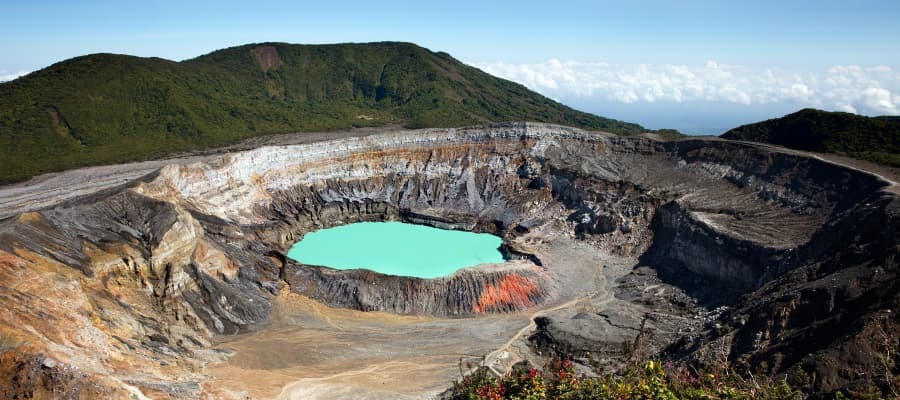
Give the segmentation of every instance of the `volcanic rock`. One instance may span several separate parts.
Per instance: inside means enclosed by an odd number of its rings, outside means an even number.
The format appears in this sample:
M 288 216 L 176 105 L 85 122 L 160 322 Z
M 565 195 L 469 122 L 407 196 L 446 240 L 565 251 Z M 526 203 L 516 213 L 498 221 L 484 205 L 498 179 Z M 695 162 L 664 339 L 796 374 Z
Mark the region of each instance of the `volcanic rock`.
M 9 397 L 64 392 L 76 397 L 129 397 L 152 393 L 183 399 L 211 392 L 205 367 L 228 356 L 211 345 L 232 335 L 261 331 L 269 324 L 277 298 L 286 291 L 338 307 L 478 322 L 484 315 L 553 309 L 537 319 L 533 348 L 573 353 L 612 354 L 616 343 L 635 340 L 642 330 L 658 330 L 651 343 L 656 352 L 682 339 L 667 352 L 698 357 L 714 343 L 725 343 L 727 361 L 768 364 L 778 372 L 797 365 L 815 372 L 813 386 L 822 393 L 854 383 L 857 372 L 876 373 L 881 343 L 897 341 L 897 199 L 893 183 L 867 173 L 799 154 L 751 144 L 705 139 L 664 142 L 645 137 L 620 137 L 553 125 L 517 123 L 474 128 L 406 131 L 291 146 L 269 146 L 186 165 L 172 164 L 130 184 L 0 220 L 0 321 L 0 392 Z M 509 263 L 464 269 L 449 277 L 433 280 L 388 276 L 365 270 L 341 271 L 299 264 L 284 257 L 287 249 L 309 231 L 353 222 L 397 220 L 500 235 L 506 241 Z M 631 296 L 605 277 L 610 266 L 565 261 L 565 251 L 549 251 L 547 243 L 580 243 L 590 253 L 651 267 L 665 286 L 646 285 Z M 744 299 L 714 314 L 721 327 L 686 337 L 692 314 L 706 305 L 698 278 Z M 651 294 L 675 291 L 691 299 L 663 314 L 655 313 Z M 591 310 L 578 312 L 564 306 L 582 297 Z M 260 54 L 260 61 L 278 67 L 267 54 Z

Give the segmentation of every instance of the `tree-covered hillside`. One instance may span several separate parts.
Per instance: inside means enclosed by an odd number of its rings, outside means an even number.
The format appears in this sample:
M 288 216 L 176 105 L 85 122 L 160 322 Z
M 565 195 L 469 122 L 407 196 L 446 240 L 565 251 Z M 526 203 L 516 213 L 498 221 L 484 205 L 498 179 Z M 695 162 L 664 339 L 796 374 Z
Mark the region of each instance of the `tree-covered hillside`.
M 804 109 L 795 113 L 779 118 L 742 126 L 731 130 L 722 135 L 722 138 L 770 143 L 800 150 L 834 153 L 867 160 L 894 167 L 900 167 L 900 117 L 867 117 L 849 113 L 824 111 L 812 109 Z
M 183 62 L 109 54 L 96 54 L 69 59 L 0 86 L 0 183 L 9 183 L 42 173 L 83 166 L 148 159 L 178 152 L 224 145 L 248 137 L 267 134 L 401 124 L 408 127 L 444 127 L 517 120 L 549 122 L 622 134 L 645 132 L 641 126 L 579 112 L 533 92 L 516 83 L 500 79 L 461 63 L 445 53 L 435 53 L 412 44 L 387 42 L 383 43 L 323 45 L 296 45 L 280 43 L 253 44 L 221 50 Z

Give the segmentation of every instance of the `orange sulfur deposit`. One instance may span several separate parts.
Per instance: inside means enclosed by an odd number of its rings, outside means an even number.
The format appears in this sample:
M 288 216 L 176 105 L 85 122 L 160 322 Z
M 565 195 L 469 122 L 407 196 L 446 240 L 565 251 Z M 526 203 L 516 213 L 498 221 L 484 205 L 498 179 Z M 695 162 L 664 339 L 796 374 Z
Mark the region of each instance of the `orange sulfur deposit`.
M 477 313 L 502 310 L 512 308 L 525 308 L 533 306 L 532 297 L 540 293 L 540 289 L 538 285 L 532 281 L 518 274 L 512 274 L 504 277 L 499 283 L 486 286 L 479 297 L 477 304 L 473 305 L 473 310 Z

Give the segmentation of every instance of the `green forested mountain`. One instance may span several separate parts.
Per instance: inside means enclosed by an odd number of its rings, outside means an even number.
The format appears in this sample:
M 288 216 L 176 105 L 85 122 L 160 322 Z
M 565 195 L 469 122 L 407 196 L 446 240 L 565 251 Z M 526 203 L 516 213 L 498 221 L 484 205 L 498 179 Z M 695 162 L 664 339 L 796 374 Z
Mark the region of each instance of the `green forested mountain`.
M 492 76 L 461 63 L 445 53 L 436 53 L 409 43 L 381 43 L 324 45 L 256 44 L 225 49 L 182 62 L 108 54 L 96 54 L 69 59 L 0 86 L 0 184 L 21 180 L 37 174 L 82 166 L 147 159 L 186 150 L 223 145 L 243 138 L 266 134 L 399 124 L 411 127 L 442 127 L 517 120 L 550 122 L 629 135 L 645 131 L 642 127 L 577 111 L 530 91 L 521 85 Z
M 869 117 L 843 112 L 830 112 L 813 109 L 805 109 L 779 118 L 746 125 L 731 130 L 723 134 L 723 138 L 776 144 L 790 148 L 802 150 L 834 153 L 871 161 L 894 167 L 900 167 L 900 117 Z

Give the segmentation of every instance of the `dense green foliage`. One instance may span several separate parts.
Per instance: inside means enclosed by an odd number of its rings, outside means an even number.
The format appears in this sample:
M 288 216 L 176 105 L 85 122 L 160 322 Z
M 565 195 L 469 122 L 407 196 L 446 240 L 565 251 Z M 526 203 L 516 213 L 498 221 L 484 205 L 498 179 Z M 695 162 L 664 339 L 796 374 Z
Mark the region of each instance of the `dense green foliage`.
M 483 367 L 462 378 L 443 397 L 455 400 L 497 400 L 504 399 L 527 400 L 603 400 L 607 399 L 616 400 L 691 400 L 744 399 L 781 400 L 802 399 L 808 396 L 809 375 L 798 369 L 778 377 L 770 376 L 762 372 L 741 374 L 729 369 L 719 368 L 708 371 L 699 371 L 669 362 L 649 361 L 641 366 L 633 366 L 618 374 L 604 373 L 596 370 L 589 374 L 578 374 L 570 361 L 556 361 L 543 371 L 530 368 L 518 368 L 508 375 L 498 378 Z M 832 395 L 836 399 L 877 399 L 892 398 L 873 386 L 866 386 L 846 393 L 837 392 Z
M 549 122 L 622 134 L 643 133 L 643 127 L 576 111 L 533 92 L 516 83 L 494 77 L 457 61 L 445 53 L 435 53 L 409 43 L 389 43 L 323 45 L 257 44 L 225 49 L 183 62 L 109 54 L 98 54 L 72 58 L 0 86 L 0 183 L 21 180 L 40 173 L 90 165 L 140 160 L 184 151 L 224 145 L 248 137 L 267 134 L 400 124 L 410 127 L 444 127 L 519 120 Z
M 834 153 L 867 160 L 894 167 L 900 167 L 900 117 L 867 117 L 848 113 L 823 111 L 812 109 L 804 109 L 798 112 L 779 118 L 742 126 L 727 132 L 721 136 L 728 139 L 744 140 L 776 144 L 795 149 L 802 150 Z

